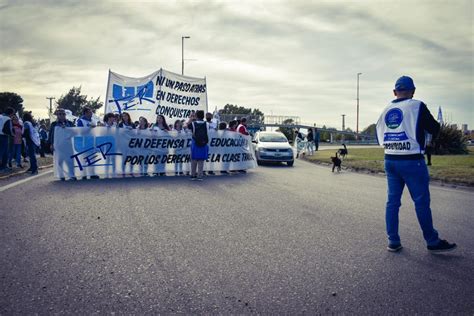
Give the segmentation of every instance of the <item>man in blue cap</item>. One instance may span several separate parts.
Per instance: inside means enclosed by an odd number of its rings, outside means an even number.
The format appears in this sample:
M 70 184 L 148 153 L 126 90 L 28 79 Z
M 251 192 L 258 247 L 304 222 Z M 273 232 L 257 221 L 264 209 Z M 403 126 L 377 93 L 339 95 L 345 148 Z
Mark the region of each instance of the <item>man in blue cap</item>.
M 440 239 L 437 232 L 433 226 L 432 215 L 430 207 L 429 174 L 424 158 L 425 145 L 425 133 L 433 134 L 433 140 L 440 131 L 440 124 L 433 118 L 426 105 L 421 101 L 413 99 L 415 88 L 412 78 L 403 75 L 397 80 L 393 91 L 396 98 L 383 111 L 377 123 L 377 137 L 379 144 L 384 147 L 385 155 L 385 169 L 388 185 L 388 199 L 386 205 L 386 226 L 388 237 L 388 250 L 392 252 L 399 252 L 402 248 L 400 237 L 398 233 L 399 219 L 398 215 L 404 186 L 406 185 L 414 202 L 416 213 L 428 250 L 432 252 L 443 252 L 452 250 L 456 248 L 456 244 Z

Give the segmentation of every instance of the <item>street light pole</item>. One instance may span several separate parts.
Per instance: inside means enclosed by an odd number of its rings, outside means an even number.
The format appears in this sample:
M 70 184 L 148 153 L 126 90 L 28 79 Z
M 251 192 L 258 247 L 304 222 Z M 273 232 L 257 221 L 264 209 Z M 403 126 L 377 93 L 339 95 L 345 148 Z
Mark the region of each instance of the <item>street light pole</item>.
M 359 78 L 362 73 L 357 73 L 357 114 L 356 131 L 356 138 L 358 141 L 359 137 Z
M 182 75 L 184 75 L 184 41 L 185 37 L 187 39 L 191 38 L 188 36 L 182 36 Z

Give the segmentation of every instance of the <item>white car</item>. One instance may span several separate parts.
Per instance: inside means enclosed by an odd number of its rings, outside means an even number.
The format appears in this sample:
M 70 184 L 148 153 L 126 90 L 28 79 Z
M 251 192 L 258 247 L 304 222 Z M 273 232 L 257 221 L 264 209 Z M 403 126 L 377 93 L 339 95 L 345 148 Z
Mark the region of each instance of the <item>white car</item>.
M 253 142 L 257 164 L 259 164 L 262 162 L 286 162 L 288 166 L 293 166 L 294 162 L 294 153 L 292 147 L 289 145 L 288 140 L 284 134 L 280 132 L 274 132 L 260 131 L 255 134 Z

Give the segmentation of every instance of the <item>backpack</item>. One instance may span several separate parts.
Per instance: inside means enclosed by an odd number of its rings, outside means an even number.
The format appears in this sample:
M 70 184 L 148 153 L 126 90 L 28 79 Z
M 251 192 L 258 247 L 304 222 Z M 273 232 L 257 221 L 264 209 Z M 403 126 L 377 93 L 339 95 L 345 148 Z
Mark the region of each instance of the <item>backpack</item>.
M 193 138 L 195 142 L 198 147 L 203 147 L 208 143 L 207 124 L 205 123 L 199 123 L 193 122 Z

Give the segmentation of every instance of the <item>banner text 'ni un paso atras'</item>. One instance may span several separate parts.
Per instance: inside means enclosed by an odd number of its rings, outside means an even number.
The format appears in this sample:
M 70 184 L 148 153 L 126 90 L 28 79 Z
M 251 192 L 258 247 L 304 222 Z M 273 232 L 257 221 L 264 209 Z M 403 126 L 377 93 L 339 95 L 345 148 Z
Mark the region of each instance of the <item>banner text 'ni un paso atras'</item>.
M 175 120 L 187 119 L 192 110 L 202 110 L 208 112 L 206 79 L 184 76 L 161 69 L 147 76 L 139 78 L 134 78 L 125 76 L 109 71 L 109 76 L 105 108 L 105 113 L 119 113 L 126 112 L 130 114 L 133 121 L 138 121 L 140 116 L 145 117 L 150 123 L 155 122 L 157 114 L 164 115 L 169 124 L 173 124 Z
M 76 127 L 66 128 L 56 127 L 54 142 L 54 167 L 55 176 L 59 178 L 79 177 L 96 175 L 103 177 L 114 177 L 124 175 L 149 175 L 159 173 L 165 173 L 169 175 L 181 174 L 190 171 L 191 153 L 191 133 L 171 131 L 172 132 L 101 127 L 89 128 L 80 128 Z M 209 131 L 209 155 L 204 164 L 204 171 L 219 171 L 242 170 L 257 167 L 250 137 L 231 131 Z

